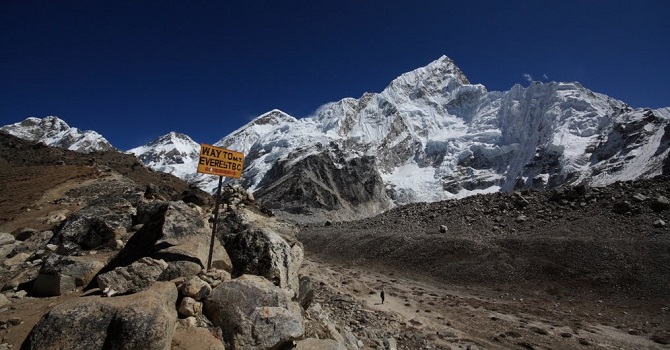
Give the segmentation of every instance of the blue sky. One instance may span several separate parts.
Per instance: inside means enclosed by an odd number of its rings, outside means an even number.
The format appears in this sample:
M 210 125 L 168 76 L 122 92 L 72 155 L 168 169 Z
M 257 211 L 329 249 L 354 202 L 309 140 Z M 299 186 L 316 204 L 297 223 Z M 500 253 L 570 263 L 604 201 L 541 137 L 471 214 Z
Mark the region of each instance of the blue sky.
M 635 107 L 670 107 L 670 1 L 569 0 L 565 1 L 345 1 L 264 1 L 171 1 L 0 0 L 0 126 L 35 116 L 57 115 L 74 127 L 96 130 L 122 150 L 138 146 L 172 130 L 186 133 L 199 142 L 213 143 L 266 111 L 277 108 L 297 117 L 308 116 L 322 104 L 346 97 L 359 97 L 365 92 L 379 92 L 395 77 L 446 55 L 453 59 L 473 83 L 481 83 L 491 90 L 506 90 L 515 84 L 528 85 L 526 74 L 539 81 L 579 81 L 586 87 L 624 101 Z

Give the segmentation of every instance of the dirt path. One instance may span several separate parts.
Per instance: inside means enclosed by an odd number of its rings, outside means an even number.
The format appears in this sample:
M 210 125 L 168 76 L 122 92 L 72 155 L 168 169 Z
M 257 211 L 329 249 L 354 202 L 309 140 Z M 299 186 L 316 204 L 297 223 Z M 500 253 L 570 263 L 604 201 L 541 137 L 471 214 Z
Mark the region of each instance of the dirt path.
M 334 265 L 307 259 L 302 272 L 312 278 L 317 294 L 316 301 L 329 308 L 344 325 L 350 328 L 355 336 L 365 344 L 364 349 L 372 349 L 385 339 L 392 337 L 398 342 L 398 349 L 592 349 L 649 349 L 670 348 L 660 343 L 665 325 L 660 323 L 665 315 L 663 310 L 657 317 L 650 316 L 649 311 L 609 300 L 555 296 L 546 293 L 517 291 L 512 287 L 494 290 L 443 285 L 436 282 L 396 275 L 392 272 L 384 273 L 355 266 Z M 382 305 L 379 293 L 383 286 L 386 301 Z

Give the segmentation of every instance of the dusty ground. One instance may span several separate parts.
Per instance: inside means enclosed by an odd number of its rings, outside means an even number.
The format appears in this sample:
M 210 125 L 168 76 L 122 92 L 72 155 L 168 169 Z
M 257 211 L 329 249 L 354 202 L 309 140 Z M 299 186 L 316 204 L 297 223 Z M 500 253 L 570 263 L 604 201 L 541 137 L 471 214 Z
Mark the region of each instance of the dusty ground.
M 339 324 L 349 327 L 368 349 L 379 348 L 379 341 L 393 336 L 397 341 L 400 349 L 583 349 L 593 348 L 616 349 L 647 349 L 666 348 L 668 320 L 667 301 L 645 302 L 628 301 L 578 293 L 561 297 L 540 291 L 508 286 L 493 289 L 475 286 L 464 286 L 445 284 L 415 276 L 405 276 L 395 273 L 348 265 L 336 265 L 308 260 L 304 266 L 304 273 L 312 277 L 317 289 L 316 300 L 334 313 Z M 382 305 L 379 293 L 384 288 L 386 301 Z

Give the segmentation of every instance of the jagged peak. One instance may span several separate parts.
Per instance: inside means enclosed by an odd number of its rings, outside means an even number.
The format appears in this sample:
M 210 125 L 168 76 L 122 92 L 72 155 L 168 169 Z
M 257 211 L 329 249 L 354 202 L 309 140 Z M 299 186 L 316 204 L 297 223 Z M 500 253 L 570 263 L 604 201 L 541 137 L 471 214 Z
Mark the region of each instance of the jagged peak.
M 70 126 L 63 120 L 56 116 L 48 116 L 43 118 L 29 117 L 22 121 L 14 124 L 15 125 L 25 127 L 38 126 L 52 130 L 63 131 L 70 129 Z
M 423 95 L 444 94 L 454 90 L 463 85 L 469 85 L 470 81 L 456 64 L 448 56 L 443 56 L 423 67 L 410 71 L 399 76 L 390 83 L 382 93 L 399 96 L 414 94 Z
M 280 122 L 294 122 L 298 120 L 290 115 L 278 109 L 274 109 L 261 115 L 256 118 L 249 124 L 254 125 L 276 124 Z
M 169 133 L 159 137 L 148 144 L 153 145 L 171 143 L 183 141 L 190 143 L 196 143 L 192 138 L 185 134 L 174 131 L 169 132 Z

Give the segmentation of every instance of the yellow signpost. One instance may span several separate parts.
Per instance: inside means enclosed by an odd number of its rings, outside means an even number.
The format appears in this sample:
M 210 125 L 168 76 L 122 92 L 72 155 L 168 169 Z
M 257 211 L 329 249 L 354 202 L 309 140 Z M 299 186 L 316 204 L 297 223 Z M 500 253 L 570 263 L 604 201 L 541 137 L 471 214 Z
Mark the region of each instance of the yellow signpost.
M 201 144 L 201 149 L 197 172 L 200 173 L 237 178 L 241 177 L 244 159 L 243 153 L 212 146 L 207 144 Z
M 222 148 L 206 144 L 201 144 L 201 148 L 197 171 L 199 173 L 215 175 L 219 175 L 219 181 L 216 196 L 214 215 L 214 219 L 207 269 L 211 269 L 214 244 L 215 240 L 219 210 L 222 182 L 223 176 L 235 178 L 240 178 L 243 170 L 244 157 L 243 153 Z

